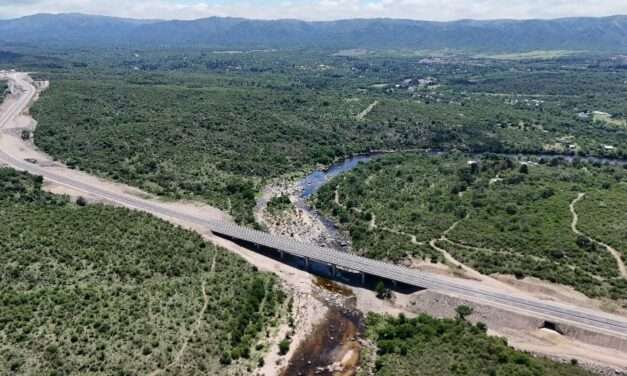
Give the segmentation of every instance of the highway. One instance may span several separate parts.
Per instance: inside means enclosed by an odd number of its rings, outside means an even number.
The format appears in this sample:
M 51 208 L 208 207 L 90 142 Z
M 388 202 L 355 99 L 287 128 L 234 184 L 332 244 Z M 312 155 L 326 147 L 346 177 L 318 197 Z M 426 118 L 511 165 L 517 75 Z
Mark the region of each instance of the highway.
M 134 196 L 120 194 L 109 190 L 105 187 L 86 183 L 54 172 L 49 169 L 18 159 L 0 149 L 0 161 L 16 169 L 42 176 L 47 180 L 110 202 L 163 217 L 167 217 L 208 228 L 215 234 L 249 242 L 285 252 L 292 255 L 335 266 L 339 268 L 362 273 L 436 291 L 448 295 L 479 302 L 513 312 L 526 314 L 539 319 L 560 323 L 566 323 L 589 330 L 627 338 L 627 318 L 602 312 L 531 298 L 523 293 L 519 296 L 486 288 L 460 279 L 427 273 L 391 264 L 312 245 L 302 243 L 286 237 L 277 236 L 236 225 L 232 223 L 209 220 L 180 211 L 163 207 L 157 203 Z M 29 106 L 37 92 L 35 87 L 23 77 L 12 73 L 11 78 L 23 89 L 18 100 L 0 115 L 0 131 Z

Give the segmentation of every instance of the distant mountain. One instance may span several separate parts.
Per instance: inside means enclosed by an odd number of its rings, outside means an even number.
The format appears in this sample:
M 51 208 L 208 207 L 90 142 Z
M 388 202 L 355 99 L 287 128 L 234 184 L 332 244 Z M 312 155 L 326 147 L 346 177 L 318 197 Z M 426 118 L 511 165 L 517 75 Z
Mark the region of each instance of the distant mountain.
M 434 22 L 390 19 L 361 19 L 321 22 L 309 22 L 294 20 L 253 20 L 237 18 L 221 18 L 215 17 L 190 21 L 138 20 L 76 14 L 40 14 L 17 19 L 0 21 L 0 40 L 7 44 L 21 43 L 30 45 L 62 48 L 73 47 L 123 47 L 144 48 L 167 47 L 200 47 L 238 49 L 259 48 L 297 48 L 308 47 L 331 48 L 372 48 L 448 49 L 482 51 L 519 51 L 561 49 L 627 52 L 627 15 L 599 18 L 569 18 L 550 20 L 514 20 Z

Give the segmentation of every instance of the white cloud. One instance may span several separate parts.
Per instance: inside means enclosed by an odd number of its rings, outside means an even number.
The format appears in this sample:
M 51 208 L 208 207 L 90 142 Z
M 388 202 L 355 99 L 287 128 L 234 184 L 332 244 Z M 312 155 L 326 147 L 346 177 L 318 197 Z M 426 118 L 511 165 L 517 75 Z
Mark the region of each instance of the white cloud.
M 361 17 L 367 18 L 378 17 L 405 18 L 432 20 L 448 20 L 465 18 L 482 19 L 507 18 L 550 18 L 574 16 L 602 16 L 616 14 L 627 14 L 627 1 L 623 0 L 289 0 L 282 2 L 270 0 L 265 3 L 259 0 L 234 0 L 224 3 L 215 3 L 215 0 L 191 0 L 99 0 L 0 0 L 0 17 L 8 18 L 38 13 L 80 12 L 84 13 L 139 18 L 193 19 L 211 16 L 231 16 L 266 19 L 293 18 L 312 20 L 324 20 Z

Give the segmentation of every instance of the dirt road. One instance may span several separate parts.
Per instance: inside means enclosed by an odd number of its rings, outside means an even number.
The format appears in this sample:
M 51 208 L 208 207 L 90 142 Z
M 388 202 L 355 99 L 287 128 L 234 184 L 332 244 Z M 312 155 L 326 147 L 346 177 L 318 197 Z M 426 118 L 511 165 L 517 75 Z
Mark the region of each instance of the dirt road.
M 606 249 L 614 258 L 617 264 L 618 269 L 622 277 L 627 280 L 627 268 L 622 258 L 622 254 L 619 251 L 607 244 L 595 239 L 584 233 L 577 228 L 578 220 L 578 215 L 575 208 L 576 204 L 580 201 L 585 197 L 585 193 L 579 193 L 577 197 L 572 201 L 570 205 L 570 209 L 572 216 L 571 228 L 574 233 L 578 235 L 586 237 L 590 241 Z

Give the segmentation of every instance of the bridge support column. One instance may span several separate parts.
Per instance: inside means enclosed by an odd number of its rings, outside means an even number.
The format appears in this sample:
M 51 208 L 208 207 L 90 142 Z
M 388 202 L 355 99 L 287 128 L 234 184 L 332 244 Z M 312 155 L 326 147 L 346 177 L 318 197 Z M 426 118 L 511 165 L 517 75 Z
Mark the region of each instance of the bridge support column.
M 396 287 L 397 289 L 398 285 L 397 281 L 393 280 L 392 279 L 392 284 L 395 289 Z
M 305 270 L 308 271 L 309 269 L 309 259 L 308 257 L 304 257 Z
M 279 253 L 280 251 L 280 256 L 281 260 L 283 260 L 285 256 L 285 255 L 284 251 L 280 250 Z
M 332 264 L 331 265 L 331 273 L 333 278 L 335 278 L 337 275 L 337 269 L 336 265 Z
M 362 272 L 360 273 L 361 281 L 361 285 L 364 286 L 365 286 L 365 282 L 366 276 L 364 272 Z

